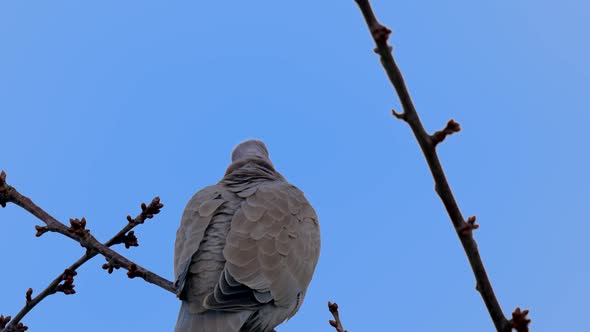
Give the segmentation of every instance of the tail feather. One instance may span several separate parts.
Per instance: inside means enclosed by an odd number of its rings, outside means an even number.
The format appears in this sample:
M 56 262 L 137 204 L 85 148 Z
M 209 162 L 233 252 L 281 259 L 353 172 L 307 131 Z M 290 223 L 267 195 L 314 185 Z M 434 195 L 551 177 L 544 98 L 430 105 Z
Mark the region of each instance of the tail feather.
M 173 332 L 239 332 L 244 323 L 246 322 L 252 313 L 251 311 L 235 312 L 211 311 L 207 311 L 195 314 L 190 312 L 188 302 L 182 300 L 182 303 L 175 328 Z

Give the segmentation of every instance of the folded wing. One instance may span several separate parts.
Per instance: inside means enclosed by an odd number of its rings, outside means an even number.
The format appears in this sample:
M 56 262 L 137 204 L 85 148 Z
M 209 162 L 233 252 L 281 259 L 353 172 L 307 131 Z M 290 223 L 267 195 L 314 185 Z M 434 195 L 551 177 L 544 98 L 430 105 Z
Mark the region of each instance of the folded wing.
M 205 299 L 205 306 L 212 309 L 237 310 L 256 307 L 272 302 L 277 306 L 294 308 L 290 316 L 295 313 L 300 305 L 318 260 L 320 247 L 320 237 L 318 221 L 315 212 L 299 189 L 283 181 L 275 181 L 262 184 L 246 196 L 240 207 L 233 216 L 230 229 L 223 252 L 226 262 L 219 281 L 213 293 Z

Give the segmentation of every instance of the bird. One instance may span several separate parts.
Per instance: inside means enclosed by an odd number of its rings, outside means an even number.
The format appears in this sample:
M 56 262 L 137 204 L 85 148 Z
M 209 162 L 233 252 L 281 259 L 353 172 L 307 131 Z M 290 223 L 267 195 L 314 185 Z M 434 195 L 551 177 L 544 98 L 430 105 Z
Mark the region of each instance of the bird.
M 267 147 L 261 140 L 251 139 L 238 144 L 232 152 L 231 161 L 223 177 L 217 184 L 206 187 L 194 194 L 185 207 L 176 236 L 174 252 L 174 272 L 176 292 L 181 304 L 174 332 L 272 332 L 280 324 L 294 316 L 301 306 L 318 261 L 320 252 L 320 230 L 317 214 L 300 189 L 289 183 L 275 168 L 270 159 Z

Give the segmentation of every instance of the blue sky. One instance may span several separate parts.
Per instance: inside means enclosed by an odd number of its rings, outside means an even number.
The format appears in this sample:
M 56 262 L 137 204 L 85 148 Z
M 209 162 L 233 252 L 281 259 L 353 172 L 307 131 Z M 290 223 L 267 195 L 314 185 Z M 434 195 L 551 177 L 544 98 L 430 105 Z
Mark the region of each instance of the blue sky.
M 339 302 L 345 327 L 350 331 L 494 331 L 464 254 L 437 195 L 425 162 L 407 126 L 391 117 L 390 109 L 400 107 L 375 54 L 370 36 L 354 1 L 241 2 L 147 1 L 57 1 L 46 2 L 0 1 L 0 118 L 2 138 L 0 168 L 7 171 L 9 182 L 60 220 L 85 216 L 94 235 L 105 241 L 125 224 L 125 215 L 138 213 L 140 203 L 159 195 L 166 206 L 159 216 L 136 230 L 141 247 L 117 251 L 171 280 L 174 235 L 184 206 L 194 191 L 221 179 L 234 145 L 255 136 L 266 141 L 277 169 L 304 191 L 319 213 L 323 243 L 321 258 L 302 311 L 278 331 L 329 331 L 327 300 Z M 583 0 L 474 2 L 473 1 L 372 1 L 380 20 L 394 31 L 391 44 L 427 130 L 439 130 L 451 117 L 461 123 L 463 131 L 439 146 L 440 157 L 464 214 L 479 216 L 476 238 L 498 297 L 507 315 L 517 306 L 531 309 L 533 331 L 579 330 L 584 325 L 590 289 L 588 202 L 590 161 L 587 141 L 590 44 L 586 41 L 590 25 L 590 6 Z M 98 257 L 78 270 L 75 296 L 52 295 L 23 320 L 34 331 L 172 331 L 179 304 L 173 295 L 118 271 L 109 276 L 100 267 L 105 261 Z M 13 315 L 21 308 L 27 287 L 38 291 L 83 253 L 79 245 L 55 233 L 34 238 L 34 225 L 40 223 L 18 207 L 10 206 L 0 212 L 0 314 Z

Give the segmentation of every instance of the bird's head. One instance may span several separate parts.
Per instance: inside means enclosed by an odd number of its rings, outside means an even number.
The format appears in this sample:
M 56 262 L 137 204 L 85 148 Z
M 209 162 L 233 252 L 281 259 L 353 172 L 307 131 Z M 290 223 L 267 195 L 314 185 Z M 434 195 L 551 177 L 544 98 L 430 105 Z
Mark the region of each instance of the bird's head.
M 232 161 L 225 173 L 227 175 L 245 166 L 248 167 L 254 165 L 267 171 L 272 173 L 274 177 L 283 178 L 275 169 L 270 159 L 268 151 L 264 143 L 257 139 L 250 139 L 238 144 L 234 149 L 232 153 Z
M 264 143 L 257 139 L 251 139 L 243 142 L 237 145 L 234 149 L 232 153 L 232 163 L 245 159 L 251 159 L 256 158 L 261 159 L 272 165 L 272 163 L 270 160 L 268 151 Z

